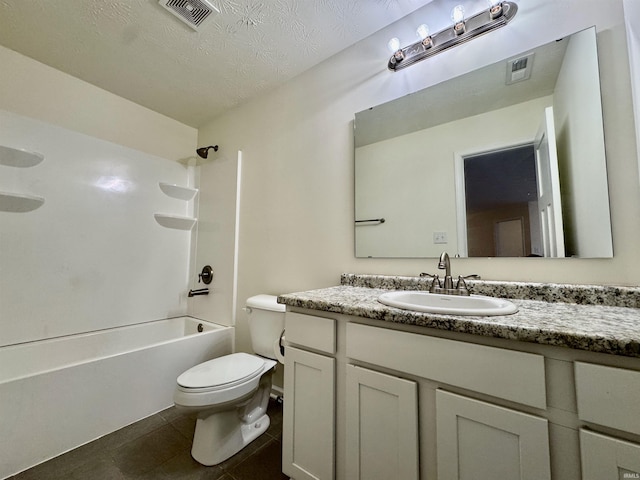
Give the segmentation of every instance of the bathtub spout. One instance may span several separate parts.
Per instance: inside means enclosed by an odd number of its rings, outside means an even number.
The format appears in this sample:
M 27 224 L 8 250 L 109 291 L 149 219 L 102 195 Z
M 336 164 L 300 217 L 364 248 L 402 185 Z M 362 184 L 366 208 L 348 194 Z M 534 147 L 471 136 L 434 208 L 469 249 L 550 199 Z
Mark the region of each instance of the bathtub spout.
M 209 293 L 209 289 L 207 288 L 203 288 L 194 290 L 190 289 L 188 293 L 188 297 L 191 297 L 201 295 L 208 295 Z

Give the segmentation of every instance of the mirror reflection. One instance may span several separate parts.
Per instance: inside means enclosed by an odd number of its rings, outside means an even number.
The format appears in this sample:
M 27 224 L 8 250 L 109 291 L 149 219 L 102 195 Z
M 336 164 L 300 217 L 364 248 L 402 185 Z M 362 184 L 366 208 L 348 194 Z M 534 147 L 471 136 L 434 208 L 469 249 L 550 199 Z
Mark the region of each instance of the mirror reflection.
M 362 112 L 355 114 L 355 249 L 357 257 L 436 257 L 443 251 L 464 257 L 612 257 L 612 245 L 595 28 L 590 28 L 565 38 Z

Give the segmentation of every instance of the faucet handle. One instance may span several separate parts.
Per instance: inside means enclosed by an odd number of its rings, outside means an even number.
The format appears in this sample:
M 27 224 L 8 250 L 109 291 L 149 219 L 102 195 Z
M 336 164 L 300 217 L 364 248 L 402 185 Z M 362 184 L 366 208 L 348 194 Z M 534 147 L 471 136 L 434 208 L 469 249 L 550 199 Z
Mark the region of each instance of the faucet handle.
M 471 279 L 480 280 L 481 278 L 481 276 L 477 274 L 469 274 L 471 275 L 462 276 L 459 278 L 467 279 Z
M 468 296 L 469 292 L 465 279 L 467 277 L 459 276 L 458 277 L 457 283 L 455 288 L 457 292 L 457 294 L 462 295 Z
M 465 279 L 480 279 L 480 276 L 476 274 L 470 274 L 472 275 L 462 276 L 458 276 L 458 280 L 457 282 L 456 289 L 460 295 L 469 295 L 469 292 L 468 287 L 465 281 Z
M 431 293 L 435 293 L 437 289 L 443 288 L 439 278 L 438 274 L 434 274 L 436 275 L 429 275 L 433 278 L 429 291 Z
M 431 286 L 430 284 L 429 291 L 431 293 L 435 293 L 437 288 L 438 289 L 442 287 L 439 276 L 438 274 L 432 274 L 423 272 L 418 276 L 423 277 L 427 277 L 432 279 Z

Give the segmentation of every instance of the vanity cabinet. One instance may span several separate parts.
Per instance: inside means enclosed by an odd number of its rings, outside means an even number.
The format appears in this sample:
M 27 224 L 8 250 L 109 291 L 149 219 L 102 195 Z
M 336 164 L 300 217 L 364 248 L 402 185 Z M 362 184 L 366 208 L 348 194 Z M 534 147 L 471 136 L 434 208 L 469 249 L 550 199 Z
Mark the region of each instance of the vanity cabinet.
M 420 403 L 424 410 L 435 410 L 435 423 L 432 418 L 422 432 L 426 437 L 435 433 L 435 465 L 430 466 L 440 479 L 474 478 L 479 479 L 550 479 L 549 437 L 547 420 L 530 414 L 450 392 L 450 388 L 469 390 L 469 395 L 484 394 L 531 407 L 546 408 L 546 399 L 544 358 L 540 355 L 490 347 L 350 322 L 346 324 L 346 355 L 349 360 L 363 362 L 417 378 L 412 384 L 423 383 L 427 397 L 435 396 L 435 408 L 428 398 Z M 417 454 L 418 439 L 412 448 L 406 446 L 412 442 L 409 434 L 405 434 L 402 447 L 393 435 L 387 443 L 390 453 L 395 454 L 397 448 L 409 448 L 410 452 Z M 357 391 L 347 388 L 347 447 L 350 443 L 349 405 L 357 401 L 353 398 Z M 350 372 L 360 367 L 347 366 L 347 385 L 351 383 L 349 379 Z M 400 475 L 396 478 L 420 478 L 417 472 L 411 476 Z M 346 478 L 368 478 L 351 475 L 348 468 Z M 351 457 L 356 452 L 347 454 L 347 466 L 351 461 Z M 384 416 L 384 409 L 375 412 Z
M 335 352 L 335 321 L 331 319 L 288 312 L 285 317 L 285 330 L 287 345 L 285 351 L 284 393 L 285 403 L 283 419 L 283 472 L 290 477 L 299 480 L 331 480 L 335 478 L 335 360 L 332 356 Z
M 415 381 L 408 380 L 352 365 L 346 365 L 346 463 L 347 478 L 351 480 L 385 480 L 396 478 L 407 480 L 417 480 L 419 476 L 418 459 L 419 455 L 417 385 Z
M 506 479 L 567 480 L 640 479 L 640 359 L 576 349 L 435 330 L 414 325 L 402 325 L 345 314 L 336 314 L 289 306 L 286 319 L 286 331 L 283 471 L 293 479 L 371 480 L 397 478 L 404 480 Z

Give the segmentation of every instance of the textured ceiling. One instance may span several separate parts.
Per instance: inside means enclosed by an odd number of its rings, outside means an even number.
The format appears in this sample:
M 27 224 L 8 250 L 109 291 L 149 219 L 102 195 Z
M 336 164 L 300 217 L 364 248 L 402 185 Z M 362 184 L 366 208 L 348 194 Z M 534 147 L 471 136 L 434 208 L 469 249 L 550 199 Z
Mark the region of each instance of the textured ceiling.
M 426 4 L 427 0 L 210 0 L 221 12 L 211 14 L 196 32 L 161 7 L 156 0 L 0 0 L 0 44 L 8 48 L 187 124 L 196 127 L 248 99 L 271 89 Z

